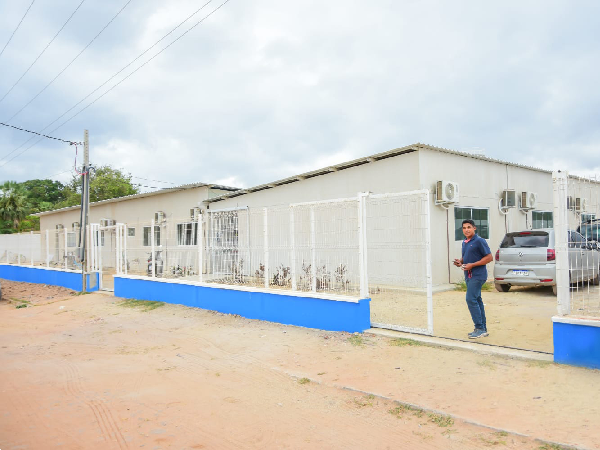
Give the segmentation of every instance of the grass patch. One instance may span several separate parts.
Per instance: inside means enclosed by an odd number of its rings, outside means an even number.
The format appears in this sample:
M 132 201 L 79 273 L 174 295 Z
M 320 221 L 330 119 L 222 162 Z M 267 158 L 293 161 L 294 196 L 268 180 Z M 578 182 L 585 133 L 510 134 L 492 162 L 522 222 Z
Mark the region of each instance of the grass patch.
M 552 361 L 547 361 L 533 360 L 527 362 L 527 367 L 531 367 L 546 368 L 554 364 Z
M 364 340 L 362 336 L 358 335 L 353 335 L 348 338 L 348 343 L 349 341 L 351 345 L 356 346 L 363 346 L 364 344 Z
M 428 413 L 429 421 L 436 424 L 437 426 L 442 427 L 449 427 L 453 425 L 454 425 L 454 419 L 451 417 L 446 415 L 440 414 L 430 413 L 429 415 Z
M 459 282 L 455 283 L 455 290 L 458 291 L 466 292 L 467 288 L 466 281 L 462 278 Z M 485 282 L 482 286 L 481 290 L 484 291 L 491 291 L 493 286 L 490 282 Z
M 310 383 L 310 379 L 309 379 L 305 377 L 298 379 L 298 383 L 302 385 Z
M 486 359 L 484 360 L 478 360 L 477 363 L 479 366 L 492 370 L 496 370 L 496 365 L 491 361 Z
M 538 447 L 538 450 L 567 450 L 567 448 L 559 445 L 557 444 L 546 443 Z
M 143 312 L 147 312 L 153 310 L 162 306 L 164 306 L 165 302 L 153 301 L 149 301 L 132 299 L 128 299 L 118 303 L 118 306 L 129 308 L 136 308 L 142 310 Z
M 25 308 L 27 307 L 27 304 L 23 303 L 21 304 L 20 304 L 15 307 L 16 309 Z
M 422 409 L 414 407 L 410 405 L 406 404 L 401 404 L 394 408 L 389 410 L 388 412 L 398 418 L 403 418 L 407 414 L 411 414 L 417 417 L 422 417 L 424 413 Z
M 364 407 L 372 407 L 373 405 L 373 400 L 375 399 L 375 395 L 370 394 L 360 398 L 354 398 L 353 403 L 357 406 L 361 408 Z
M 422 342 L 416 341 L 411 339 L 401 338 L 394 338 L 390 340 L 389 345 L 393 346 L 397 346 L 401 347 L 406 346 L 422 346 L 426 345 Z
M 506 446 L 507 444 L 505 440 L 499 439 L 494 438 L 497 437 L 499 433 L 494 433 L 495 437 L 488 439 L 489 438 L 483 436 L 479 436 L 479 440 L 484 444 L 487 446 L 496 446 L 501 445 Z

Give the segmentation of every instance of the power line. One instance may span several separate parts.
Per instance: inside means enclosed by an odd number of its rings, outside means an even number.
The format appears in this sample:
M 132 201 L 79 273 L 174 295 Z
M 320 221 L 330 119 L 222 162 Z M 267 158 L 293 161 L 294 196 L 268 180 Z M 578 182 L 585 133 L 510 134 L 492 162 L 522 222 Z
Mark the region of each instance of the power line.
M 95 103 L 143 67 L 200 24 L 230 1 L 226 0 L 195 24 L 189 28 L 182 34 L 137 68 L 94 100 L 88 104 L 68 119 L 50 132 L 56 131 Z M 213 0 L 209 1 L 170 32 L 154 44 L 151 47 L 122 69 L 116 74 L 71 108 L 41 130 L 42 131 L 49 127 L 86 99 L 136 60 L 170 34 L 182 24 Z M 40 142 L 41 138 L 28 147 L 0 165 L 0 168 L 4 166 Z M 31 140 L 31 138 L 16 149 L 7 154 L 3 159 L 21 148 Z
M 158 180 L 150 179 L 139 177 L 131 176 L 131 178 L 138 179 L 142 180 L 155 182 L 169 184 L 175 185 L 178 183 L 169 182 Z
M 58 31 L 42 51 L 25 71 L 21 76 L 5 94 L 0 99 L 0 104 L 4 99 L 15 87 L 25 76 L 33 66 L 45 52 L 68 23 L 78 10 L 85 1 L 86 0 L 82 0 L 81 2 Z
M 1 122 L 0 121 L 0 125 L 7 127 L 9 127 L 20 131 L 29 133 L 37 135 L 43 137 L 41 138 L 46 138 L 55 140 L 70 144 L 71 145 L 84 145 L 80 142 L 71 141 L 60 138 L 54 137 L 40 133 L 35 131 L 29 130 L 19 127 Z
M 0 53 L 0 57 L 1 57 L 9 43 L 10 43 L 13 37 L 28 13 L 35 1 L 36 0 L 32 0 L 31 4 L 30 4 L 25 13 L 21 19 L 19 23 L 11 35 L 9 39 L 5 45 Z
M 36 99 L 66 71 L 81 55 L 105 30 L 121 13 L 129 4 L 133 0 L 128 0 L 126 3 L 94 37 L 52 80 L 19 110 L 5 122 L 9 122 L 13 119 L 19 114 Z M 10 155 L 12 152 L 2 158 L 3 159 Z M 28 141 L 21 145 L 25 145 Z

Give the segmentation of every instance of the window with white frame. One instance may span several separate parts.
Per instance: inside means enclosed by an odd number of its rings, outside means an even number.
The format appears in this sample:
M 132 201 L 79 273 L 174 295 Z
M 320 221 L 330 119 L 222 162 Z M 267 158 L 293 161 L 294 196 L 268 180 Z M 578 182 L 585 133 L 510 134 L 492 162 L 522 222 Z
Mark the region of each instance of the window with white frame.
M 470 219 L 474 221 L 477 234 L 484 239 L 489 239 L 489 208 L 465 207 L 454 206 L 455 220 L 455 241 L 464 240 L 464 235 L 462 231 L 462 221 L 466 219 Z
M 136 231 L 135 227 L 128 227 L 127 230 L 127 236 L 130 237 L 135 237 L 135 231 Z
M 151 246 L 151 227 L 149 226 L 144 226 L 143 229 L 143 246 Z M 154 240 L 154 245 L 156 246 L 160 246 L 160 226 L 155 225 L 154 230 L 155 239 Z
M 177 245 L 181 246 L 192 245 L 196 245 L 197 227 L 197 222 L 190 222 L 188 223 L 181 223 L 177 224 Z
M 76 247 L 76 236 L 75 232 L 68 232 L 67 235 L 67 247 Z
M 532 229 L 550 228 L 554 227 L 553 226 L 553 213 L 550 211 L 532 211 Z

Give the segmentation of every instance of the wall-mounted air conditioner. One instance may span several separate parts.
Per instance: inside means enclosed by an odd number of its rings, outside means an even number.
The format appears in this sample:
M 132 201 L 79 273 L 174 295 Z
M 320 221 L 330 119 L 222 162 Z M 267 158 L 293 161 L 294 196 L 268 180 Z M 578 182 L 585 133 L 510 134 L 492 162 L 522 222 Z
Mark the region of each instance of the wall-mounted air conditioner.
M 79 228 L 79 222 L 73 222 L 72 225 L 72 229 L 75 230 Z
M 155 216 L 154 221 L 155 219 L 155 224 L 161 224 L 165 222 L 166 220 L 166 216 L 164 212 L 162 211 L 157 211 L 156 213 L 155 211 Z
M 58 224 L 54 227 L 58 230 L 60 230 L 64 229 L 64 226 L 62 224 Z
M 507 189 L 502 192 L 501 201 L 502 199 L 502 207 L 503 209 L 516 207 L 517 202 L 516 193 L 514 189 Z
M 520 201 L 520 208 L 523 209 L 533 209 L 536 207 L 537 199 L 537 194 L 538 193 L 522 191 L 524 192 L 521 192 Z
M 192 222 L 197 222 L 200 214 L 200 209 L 199 207 L 195 207 L 190 209 L 190 218 Z
M 100 226 L 103 227 L 114 226 L 116 223 L 117 222 L 113 219 L 101 219 L 100 222 Z
M 580 212 L 585 212 L 587 209 L 587 200 L 584 198 L 575 197 L 574 207 L 575 211 Z
M 435 202 L 436 204 L 451 203 L 457 203 L 459 200 L 459 187 L 458 183 L 444 180 L 441 180 L 436 182 Z

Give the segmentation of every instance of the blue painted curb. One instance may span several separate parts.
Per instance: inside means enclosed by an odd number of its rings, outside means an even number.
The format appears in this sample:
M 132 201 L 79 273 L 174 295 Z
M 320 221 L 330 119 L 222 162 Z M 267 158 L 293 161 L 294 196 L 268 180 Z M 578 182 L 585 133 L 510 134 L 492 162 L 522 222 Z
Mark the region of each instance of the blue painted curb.
M 203 285 L 114 276 L 114 295 L 118 297 L 157 301 L 194 307 L 230 314 L 236 314 L 251 319 L 256 319 L 286 324 L 332 331 L 361 332 L 370 328 L 370 299 L 363 299 L 356 301 L 348 301 L 290 295 L 289 292 L 266 292 L 251 290 L 229 289 L 223 286 L 210 287 Z
M 596 369 L 600 369 L 600 326 L 596 325 L 589 325 L 584 322 L 593 322 L 583 320 L 578 324 L 576 319 L 571 319 L 568 324 L 563 321 L 554 321 L 553 326 L 554 352 L 554 361 L 560 363 Z
M 82 274 L 78 272 L 55 269 L 51 269 L 43 267 L 31 267 L 0 264 L 0 278 L 14 281 L 53 285 L 68 288 L 77 291 L 82 291 Z M 98 273 L 87 274 L 87 292 L 98 291 Z M 95 285 L 91 289 L 89 285 Z

